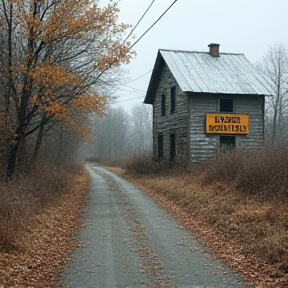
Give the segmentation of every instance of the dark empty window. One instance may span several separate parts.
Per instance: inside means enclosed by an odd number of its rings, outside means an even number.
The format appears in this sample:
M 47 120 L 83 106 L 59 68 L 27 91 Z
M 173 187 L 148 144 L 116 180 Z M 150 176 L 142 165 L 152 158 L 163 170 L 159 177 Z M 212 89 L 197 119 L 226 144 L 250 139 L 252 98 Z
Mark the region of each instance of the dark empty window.
M 170 134 L 170 161 L 174 161 L 176 154 L 176 143 L 175 134 Z
M 172 88 L 171 86 L 170 93 L 170 110 L 171 114 L 175 112 L 176 110 L 176 88 L 174 85 Z
M 220 99 L 220 112 L 234 112 L 234 104 L 233 99 Z
M 220 150 L 223 152 L 227 152 L 233 150 L 235 147 L 235 136 L 220 136 Z
M 166 96 L 163 92 L 161 95 L 161 116 L 165 116 L 166 114 Z
M 158 158 L 160 159 L 164 157 L 163 142 L 163 136 L 164 135 L 160 134 L 158 136 Z

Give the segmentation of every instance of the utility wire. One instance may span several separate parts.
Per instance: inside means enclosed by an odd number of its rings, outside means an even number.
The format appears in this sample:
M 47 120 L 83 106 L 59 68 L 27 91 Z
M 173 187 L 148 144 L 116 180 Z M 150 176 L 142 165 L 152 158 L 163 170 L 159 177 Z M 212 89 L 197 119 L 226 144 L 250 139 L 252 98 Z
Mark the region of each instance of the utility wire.
M 154 70 L 151 70 L 149 71 L 141 76 L 140 76 L 137 78 L 127 82 L 121 84 L 120 82 L 120 85 L 125 85 L 133 82 L 138 80 L 142 78 L 148 74 L 152 71 Z
M 137 99 L 142 98 L 143 98 L 143 96 L 139 96 L 137 97 L 136 97 L 124 100 L 114 101 L 111 103 L 109 104 L 115 104 L 120 102 L 124 102 Z
M 177 1 L 178 0 L 175 0 L 160 16 L 147 30 L 143 33 L 139 39 L 132 44 L 129 48 L 129 50 L 133 48 L 146 34 L 150 31 L 161 18 L 166 14 Z M 127 37 L 125 39 L 123 43 L 125 43 L 131 35 L 135 30 L 144 17 L 147 13 L 155 1 L 155 0 L 152 1 L 152 2 L 146 10 L 135 26 L 131 31 Z M 131 88 L 134 90 L 135 89 L 126 85 L 126 84 L 130 83 L 139 79 L 145 76 L 153 70 L 151 70 L 149 71 L 143 75 L 133 80 L 126 83 L 120 85 L 122 85 Z M 137 97 L 131 98 L 129 99 L 116 101 L 110 104 L 112 104 L 122 102 L 124 102 L 141 98 L 144 96 L 139 96 Z M 121 1 L 122 0 L 119 0 L 117 4 Z M 142 90 L 136 89 L 140 91 Z M 136 92 L 138 91 L 133 91 Z M 146 91 L 141 91 L 144 92 Z
M 131 35 L 135 30 L 144 17 L 147 13 L 153 4 L 154 4 L 155 0 L 152 1 L 152 2 L 146 10 L 135 26 L 131 31 L 124 41 L 123 43 L 125 43 Z
M 170 9 L 177 1 L 178 0 L 175 0 L 161 15 L 148 29 L 144 32 L 138 40 L 133 43 L 135 44 L 132 44 L 129 48 L 129 50 L 133 48 L 151 29 Z
M 143 93 L 147 92 L 140 89 L 134 88 L 130 86 L 123 84 L 121 85 L 124 86 L 133 90 L 133 92 L 141 93 L 140 92 L 142 93 L 145 92 Z

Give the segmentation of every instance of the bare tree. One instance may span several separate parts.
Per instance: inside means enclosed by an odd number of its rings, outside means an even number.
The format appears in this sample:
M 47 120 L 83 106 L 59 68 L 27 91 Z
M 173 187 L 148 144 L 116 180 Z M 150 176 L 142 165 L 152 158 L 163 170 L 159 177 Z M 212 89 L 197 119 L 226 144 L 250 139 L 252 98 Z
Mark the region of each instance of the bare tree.
M 95 129 L 96 127 L 96 144 L 98 157 L 103 160 L 114 160 L 118 158 L 123 158 L 127 156 L 129 149 L 127 149 L 128 143 L 128 129 L 129 124 L 128 117 L 129 116 L 127 112 L 125 112 L 123 108 L 119 107 L 120 108 L 108 108 L 106 115 L 102 118 L 96 118 Z
M 151 107 L 143 104 L 141 105 L 135 105 L 131 110 L 132 126 L 131 131 L 131 135 L 130 140 L 134 142 L 133 149 L 133 155 L 137 155 L 153 151 L 152 150 L 152 112 Z
M 288 132 L 286 123 L 288 119 L 288 49 L 281 44 L 270 48 L 269 50 L 263 58 L 261 62 L 256 65 L 264 74 L 267 78 L 270 84 L 271 88 L 273 92 L 273 97 L 267 98 L 267 109 L 266 113 L 267 117 L 268 136 L 270 136 L 271 142 L 274 145 L 283 141 L 287 138 Z
M 119 159 L 128 159 L 145 153 L 151 152 L 152 148 L 152 131 L 151 108 L 143 105 L 137 105 L 132 108 L 132 113 L 125 112 L 123 108 L 109 108 L 106 114 L 102 119 L 96 116 L 93 120 L 94 124 L 92 124 L 96 133 L 96 139 L 94 149 L 86 145 L 86 152 L 89 148 L 91 157 L 95 157 L 101 160 L 111 161 Z

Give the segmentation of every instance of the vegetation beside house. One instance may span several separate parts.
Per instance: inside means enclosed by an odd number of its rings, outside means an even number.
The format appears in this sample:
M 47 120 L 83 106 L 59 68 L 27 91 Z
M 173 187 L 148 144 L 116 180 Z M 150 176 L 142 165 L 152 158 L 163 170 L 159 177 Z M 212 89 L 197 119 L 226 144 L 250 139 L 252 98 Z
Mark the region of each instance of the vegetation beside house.
M 288 232 L 287 228 L 288 218 L 288 169 L 287 165 L 288 157 L 288 150 L 286 146 L 261 150 L 251 150 L 250 152 L 238 150 L 228 153 L 221 154 L 218 160 L 198 166 L 190 167 L 184 163 L 164 164 L 152 162 L 151 157 L 143 157 L 128 164 L 125 176 L 146 191 L 181 222 L 186 228 L 190 229 L 233 268 L 241 274 L 244 280 L 265 287 L 288 287 Z

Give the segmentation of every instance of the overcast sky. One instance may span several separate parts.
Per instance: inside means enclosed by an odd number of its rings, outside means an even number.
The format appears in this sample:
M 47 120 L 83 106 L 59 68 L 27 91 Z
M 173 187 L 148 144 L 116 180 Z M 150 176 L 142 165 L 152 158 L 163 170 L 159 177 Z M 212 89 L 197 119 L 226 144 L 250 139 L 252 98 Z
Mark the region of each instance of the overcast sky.
M 151 30 L 133 47 L 137 54 L 130 64 L 122 67 L 128 72 L 129 83 L 122 86 L 115 96 L 120 96 L 113 107 L 122 106 L 128 111 L 136 104 L 143 103 L 151 74 L 156 58 L 158 49 L 171 49 L 195 51 L 208 51 L 208 43 L 220 43 L 220 52 L 243 53 L 254 64 L 262 59 L 269 48 L 282 43 L 288 48 L 288 0 L 178 0 Z M 140 19 L 150 4 L 154 2 L 148 12 L 134 32 L 136 39 L 132 40 L 133 44 L 160 16 L 175 0 L 128 0 L 120 0 L 118 5 L 120 9 L 119 20 L 124 23 L 135 25 Z M 109 0 L 101 0 L 104 5 Z

